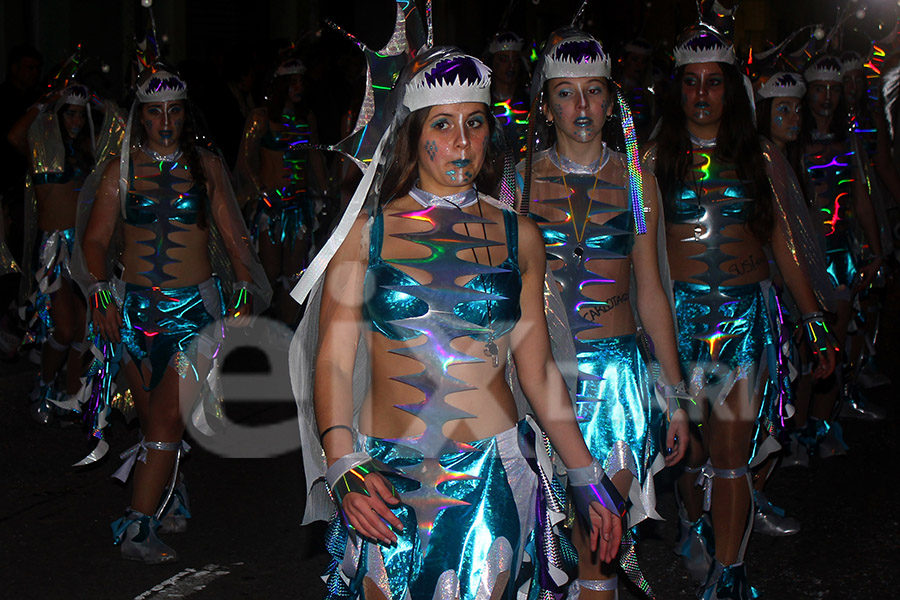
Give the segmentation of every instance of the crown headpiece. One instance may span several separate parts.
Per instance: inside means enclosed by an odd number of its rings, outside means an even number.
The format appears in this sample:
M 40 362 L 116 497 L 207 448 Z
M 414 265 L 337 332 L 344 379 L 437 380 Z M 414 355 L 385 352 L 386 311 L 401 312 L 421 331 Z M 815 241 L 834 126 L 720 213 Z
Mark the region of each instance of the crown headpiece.
M 299 59 L 294 58 L 283 61 L 277 68 L 274 73 L 274 77 L 287 76 L 297 74 L 302 74 L 306 72 L 306 67 Z
M 454 53 L 422 68 L 407 82 L 403 103 L 411 112 L 422 108 L 439 105 L 472 102 L 490 104 L 490 96 L 491 70 L 476 58 L 460 53 Z
M 807 82 L 811 83 L 817 81 L 821 81 L 842 82 L 842 67 L 841 63 L 836 57 L 829 55 L 824 55 L 812 61 L 804 72 L 804 76 Z
M 864 62 L 861 56 L 857 52 L 849 51 L 842 54 L 840 58 L 842 75 L 855 70 L 864 70 Z
M 651 56 L 653 53 L 653 47 L 648 40 L 641 38 L 635 38 L 627 43 L 624 48 L 625 53 L 629 53 L 644 56 Z
M 575 36 L 565 38 L 552 47 L 545 53 L 542 74 L 544 80 L 565 77 L 600 77 L 609 78 L 611 74 L 611 65 L 609 56 L 603 49 L 599 42 L 587 34 L 580 34 Z
M 796 98 L 802 98 L 806 91 L 806 85 L 801 75 L 794 73 L 781 71 L 774 74 L 766 80 L 757 92 L 757 96 L 761 98 L 789 97 Z
M 85 86 L 78 84 L 67 86 L 62 94 L 61 103 L 80 106 L 87 106 L 91 95 Z
M 139 79 L 136 91 L 136 98 L 140 103 L 161 102 L 167 102 L 187 99 L 187 83 L 176 74 L 164 68 L 155 67 L 150 71 L 145 71 L 145 75 Z
M 717 62 L 735 65 L 737 61 L 733 46 L 720 35 L 708 28 L 701 25 L 695 25 L 682 33 L 674 49 L 675 66 L 679 67 L 690 64 Z
M 500 32 L 493 37 L 488 47 L 488 53 L 493 54 L 498 52 L 507 51 L 521 52 L 524 44 L 523 39 L 513 32 Z

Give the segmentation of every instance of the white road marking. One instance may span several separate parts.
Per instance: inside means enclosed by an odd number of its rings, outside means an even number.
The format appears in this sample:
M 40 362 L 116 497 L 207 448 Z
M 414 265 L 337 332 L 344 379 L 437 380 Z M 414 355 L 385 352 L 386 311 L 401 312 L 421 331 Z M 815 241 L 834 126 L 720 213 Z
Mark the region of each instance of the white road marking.
M 216 564 L 209 564 L 200 569 L 187 568 L 134 598 L 134 600 L 154 600 L 186 598 L 195 592 L 202 590 L 213 580 L 230 573 L 230 569 Z

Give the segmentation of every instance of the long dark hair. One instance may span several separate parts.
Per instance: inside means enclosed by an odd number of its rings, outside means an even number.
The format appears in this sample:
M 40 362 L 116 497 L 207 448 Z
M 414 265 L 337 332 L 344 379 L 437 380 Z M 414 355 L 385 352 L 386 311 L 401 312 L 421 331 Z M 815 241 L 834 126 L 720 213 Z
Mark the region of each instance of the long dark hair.
M 759 134 L 765 137 L 774 143 L 771 126 L 772 118 L 772 110 L 775 98 L 764 98 L 756 104 L 757 125 Z M 797 140 L 786 144 L 783 152 L 788 160 L 795 173 L 799 175 L 801 151 L 801 138 L 799 135 Z M 804 120 L 801 115 L 801 128 Z
M 418 175 L 418 143 L 431 107 L 425 107 L 411 113 L 401 126 L 396 137 L 392 157 L 382 183 L 379 204 L 383 206 L 392 199 L 406 195 L 412 187 Z M 475 179 L 475 186 L 480 192 L 495 195 L 503 165 L 503 157 L 496 154 L 493 150 L 495 135 L 503 135 L 495 128 L 495 122 L 488 107 L 485 105 L 489 132 L 485 159 L 482 167 Z
M 185 119 L 179 143 L 181 149 L 186 160 L 194 185 L 206 190 L 207 178 L 202 163 L 196 139 L 193 117 L 189 102 L 186 98 L 184 101 Z M 147 135 L 141 117 L 144 104 L 138 104 L 132 122 L 132 131 L 138 132 L 138 139 L 141 144 L 146 143 Z M 198 226 L 205 229 L 208 225 L 208 211 L 207 202 L 201 202 L 198 211 Z
M 743 76 L 734 66 L 724 63 L 718 63 L 722 69 L 725 88 L 723 102 L 723 115 L 719 126 L 715 151 L 715 157 L 723 162 L 735 165 L 738 177 L 754 184 L 756 202 L 745 203 L 745 215 L 750 231 L 762 242 L 768 241 L 774 226 L 774 210 L 765 161 L 757 132 L 751 121 L 752 108 L 743 84 Z M 692 146 L 681 101 L 682 81 L 686 67 L 682 66 L 676 70 L 675 79 L 668 91 L 662 106 L 662 119 L 657 141 L 657 162 L 656 176 L 662 192 L 664 205 L 668 215 L 674 214 L 674 202 L 692 166 Z
M 65 158 L 66 162 L 71 162 L 74 166 L 79 168 L 88 173 L 92 170 L 94 159 L 90 133 L 91 129 L 88 119 L 91 119 L 92 116 L 85 106 L 85 124 L 71 144 L 65 143 Z M 65 127 L 64 118 L 64 113 L 73 105 L 69 104 L 63 104 L 57 112 L 57 117 L 59 124 L 60 131 L 63 140 L 68 140 L 68 134 Z

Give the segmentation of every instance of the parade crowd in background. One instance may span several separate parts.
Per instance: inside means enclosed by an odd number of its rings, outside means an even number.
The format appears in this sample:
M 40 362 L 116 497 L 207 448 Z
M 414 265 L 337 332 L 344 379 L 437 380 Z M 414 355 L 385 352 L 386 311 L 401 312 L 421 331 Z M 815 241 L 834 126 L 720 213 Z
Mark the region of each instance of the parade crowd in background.
M 294 334 L 288 353 L 308 495 L 298 523 L 327 521 L 327 598 L 615 598 L 623 578 L 652 595 L 639 563 L 639 524 L 658 516 L 654 477 L 666 468 L 675 473 L 680 555 L 702 598 L 757 598 L 743 559 L 755 535 L 792 536 L 808 526 L 765 495 L 767 479 L 848 452 L 840 431 L 844 419 L 883 420 L 888 410 L 868 400 L 866 391 L 889 383 L 874 355 L 887 290 L 896 277 L 900 228 L 900 159 L 895 131 L 900 90 L 900 28 L 856 48 L 841 42 L 846 20 L 802 28 L 784 40 L 739 56 L 733 44 L 737 8 L 703 0 L 694 23 L 668 48 L 639 37 L 620 48 L 604 47 L 576 17 L 539 41 L 501 30 L 480 48 L 436 47 L 415 3 L 398 3 L 395 35 L 378 51 L 347 42 L 338 52 L 313 36 L 266 51 L 225 53 L 218 78 L 190 62 L 168 65 L 148 7 L 135 33 L 135 57 L 126 98 L 103 98 L 92 86 L 104 57 L 47 57 L 26 44 L 10 48 L 6 81 L 0 87 L 2 146 L 0 257 L 0 351 L 8 360 L 27 355 L 38 367 L 26 410 L 41 424 L 78 423 L 91 442 L 81 468 L 112 452 L 106 429 L 114 418 L 138 419 L 140 436 L 114 476 L 133 480 L 128 508 L 111 527 L 122 557 L 147 563 L 176 561 L 170 535 L 187 531 L 191 515 L 185 474 L 186 424 L 211 434 L 227 396 L 218 384 L 223 340 L 263 318 L 277 321 Z

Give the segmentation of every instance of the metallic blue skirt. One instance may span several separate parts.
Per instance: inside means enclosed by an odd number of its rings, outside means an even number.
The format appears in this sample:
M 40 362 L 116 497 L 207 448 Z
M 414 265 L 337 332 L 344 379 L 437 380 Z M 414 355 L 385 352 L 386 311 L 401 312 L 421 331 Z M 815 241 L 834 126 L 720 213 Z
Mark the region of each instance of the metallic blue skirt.
M 179 288 L 156 288 L 125 284 L 123 313 L 122 340 L 130 358 L 140 365 L 148 367 L 151 374 L 149 385 L 145 380 L 144 389 L 151 390 L 160 382 L 167 367 L 171 364 L 182 378 L 192 377 L 196 381 L 203 379 L 196 366 L 198 347 L 203 340 L 198 339 L 205 328 L 224 316 L 224 303 L 219 279 L 212 278 L 197 285 Z M 215 344 L 209 340 L 210 347 Z
M 851 289 L 856 279 L 858 271 L 853 250 L 853 243 L 852 234 L 848 231 L 836 231 L 825 238 L 826 248 L 826 269 L 832 281 L 832 285 L 836 288 L 843 285 Z
M 39 333 L 41 338 L 45 338 L 54 326 L 50 311 L 53 293 L 59 288 L 61 278 L 71 282 L 69 263 L 74 247 L 75 233 L 74 227 L 69 229 L 42 232 L 41 242 L 35 250 L 37 267 L 35 274 L 37 285 L 33 299 L 33 303 L 37 318 L 41 321 L 43 331 Z M 77 290 L 77 286 L 72 287 Z
M 648 468 L 658 451 L 658 436 L 650 431 L 658 432 L 659 420 L 653 423 L 652 384 L 634 334 L 602 339 L 577 341 L 579 374 L 577 393 L 576 417 L 587 445 L 592 454 L 602 465 L 610 477 L 623 468 L 628 469 L 639 482 L 643 483 L 648 473 Z
M 710 402 L 723 402 L 737 380 L 749 379 L 751 393 L 759 393 L 762 399 L 750 458 L 755 458 L 765 432 L 775 437 L 792 413 L 789 376 L 789 335 L 783 323 L 783 312 L 774 286 L 767 280 L 762 282 L 736 286 L 720 286 L 710 301 L 710 285 L 673 281 L 678 327 L 678 342 L 680 363 L 692 391 L 697 392 L 706 388 L 717 388 L 716 394 L 710 397 Z M 711 316 L 710 304 L 715 305 L 717 314 Z
M 522 454 L 519 445 L 522 433 L 521 424 L 496 436 L 469 443 L 475 451 L 444 454 L 435 460 L 434 471 L 426 482 L 388 474 L 403 501 L 393 512 L 405 526 L 394 546 L 371 543 L 349 531 L 339 515 L 330 522 L 326 536 L 326 546 L 333 559 L 326 572 L 327 598 L 364 598 L 363 579 L 369 579 L 386 598 L 411 598 L 415 600 L 450 599 L 472 600 L 489 596 L 498 575 L 509 573 L 504 593 L 497 597 L 512 600 L 516 597 L 517 572 L 532 533 L 539 485 L 537 477 Z M 391 440 L 360 436 L 356 450 L 367 452 L 375 459 L 400 471 L 422 463 L 422 455 Z
M 315 222 L 315 208 L 313 198 L 304 190 L 300 191 L 292 188 L 283 188 L 259 197 L 256 208 L 250 220 L 250 233 L 254 243 L 258 243 L 260 233 L 267 232 L 271 243 L 289 244 L 292 250 L 297 239 L 301 239 L 313 231 Z

